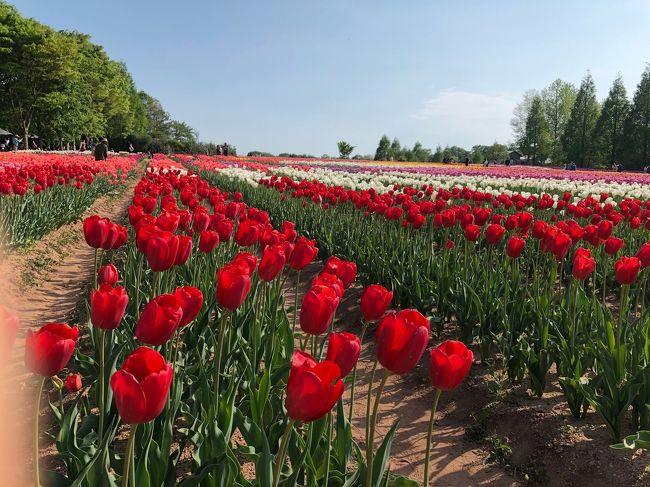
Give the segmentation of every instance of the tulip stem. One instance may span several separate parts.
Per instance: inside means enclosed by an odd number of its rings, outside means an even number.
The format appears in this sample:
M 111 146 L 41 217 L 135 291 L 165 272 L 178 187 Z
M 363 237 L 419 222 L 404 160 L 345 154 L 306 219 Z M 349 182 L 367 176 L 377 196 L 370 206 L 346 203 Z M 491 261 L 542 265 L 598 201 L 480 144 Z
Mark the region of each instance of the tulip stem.
M 223 350 L 223 343 L 225 338 L 226 326 L 229 314 L 225 309 L 221 320 L 219 330 L 218 342 L 216 346 L 214 381 L 214 402 L 215 412 L 218 408 L 218 404 L 220 387 L 220 376 L 221 362 Z
M 138 425 L 134 423 L 131 427 L 130 433 L 127 445 L 127 449 L 124 464 L 124 469 L 122 477 L 122 487 L 128 487 L 130 482 L 133 487 L 135 487 L 134 456 L 135 444 L 136 433 Z
M 105 395 L 104 390 L 105 386 L 104 382 L 105 380 L 104 373 L 105 351 L 105 330 L 100 328 L 99 333 L 99 392 L 98 390 L 99 398 L 99 429 L 98 434 L 99 444 L 102 444 L 104 429 L 104 401 Z
M 296 283 L 294 297 L 294 312 L 292 330 L 295 334 L 296 323 L 298 314 L 298 294 L 300 278 L 300 270 L 298 270 L 297 273 Z
M 375 375 L 378 363 L 376 359 L 371 372 L 369 383 L 368 386 L 368 390 L 366 404 L 366 416 L 365 441 L 367 446 L 369 440 L 370 418 L 372 395 L 372 390 L 374 382 Z
M 328 427 L 327 445 L 326 462 L 324 478 L 324 487 L 328 487 L 329 474 L 330 470 L 330 457 L 331 459 L 330 450 L 332 441 L 333 425 L 333 417 L 331 411 L 327 415 Z
M 98 250 L 99 249 L 95 248 L 94 257 L 94 272 L 93 289 L 97 289 L 98 281 Z
M 34 454 L 35 486 L 40 487 L 39 454 L 39 428 L 40 406 L 40 401 L 43 389 L 44 383 L 46 378 L 44 375 L 40 380 L 37 390 L 37 396 L 35 404 L 34 427 Z
M 390 373 L 388 369 L 384 369 L 384 376 L 381 381 L 377 393 L 374 404 L 370 428 L 370 432 L 367 445 L 366 458 L 367 467 L 366 480 L 366 487 L 372 487 L 373 453 L 374 440 L 377 416 L 380 399 L 385 385 Z
M 350 402 L 348 420 L 351 424 L 353 417 L 353 410 L 355 395 L 355 386 L 356 382 L 358 359 L 355 363 L 352 374 L 352 382 L 350 390 Z M 363 345 L 363 340 L 369 323 L 364 320 L 363 322 L 362 329 L 360 336 L 360 342 L 361 348 Z
M 428 428 L 428 433 L 427 438 L 425 458 L 423 487 L 429 487 L 429 462 L 431 446 L 431 440 L 433 427 L 435 420 L 435 416 L 437 409 L 438 402 L 442 391 L 436 388 L 434 394 L 433 402 L 431 412 Z
M 277 487 L 279 483 L 281 473 L 284 462 L 289 437 L 295 423 L 295 419 L 290 419 L 284 432 L 281 439 L 278 452 L 276 456 L 274 468 L 273 473 L 273 487 Z

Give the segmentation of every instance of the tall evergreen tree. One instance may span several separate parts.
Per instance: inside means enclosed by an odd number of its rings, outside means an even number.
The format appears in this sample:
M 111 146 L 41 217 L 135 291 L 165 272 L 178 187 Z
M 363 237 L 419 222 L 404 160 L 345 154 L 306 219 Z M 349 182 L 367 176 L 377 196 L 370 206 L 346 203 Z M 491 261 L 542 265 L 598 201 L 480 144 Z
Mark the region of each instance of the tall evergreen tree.
M 613 164 L 619 159 L 622 152 L 623 145 L 624 125 L 628 116 L 630 105 L 627 97 L 627 93 L 621 76 L 619 75 L 614 82 L 603 104 L 602 111 L 595 127 L 595 137 L 598 148 L 599 155 L 601 160 Z
M 643 73 L 640 81 L 636 89 L 625 127 L 625 141 L 628 155 L 627 158 L 634 168 L 640 168 L 649 163 L 650 163 L 650 65 L 648 65 Z
M 535 96 L 532 101 L 530 109 L 526 121 L 524 134 L 521 146 L 524 152 L 534 164 L 544 161 L 548 156 L 550 145 L 550 134 L 548 124 L 543 111 L 541 96 Z
M 562 139 L 576 96 L 576 89 L 572 84 L 557 79 L 541 92 L 542 105 L 549 129 L 550 141 L 549 155 L 552 161 L 556 163 L 563 161 L 565 157 L 562 145 Z
M 375 154 L 374 160 L 379 161 L 384 161 L 388 160 L 389 156 L 390 141 L 387 135 L 383 135 L 380 140 Z
M 596 145 L 593 138 L 594 131 L 600 112 L 600 107 L 596 97 L 595 85 L 592 76 L 588 73 L 582 82 L 578 91 L 562 140 L 567 159 L 575 162 L 578 166 L 583 167 L 590 163 L 595 154 Z

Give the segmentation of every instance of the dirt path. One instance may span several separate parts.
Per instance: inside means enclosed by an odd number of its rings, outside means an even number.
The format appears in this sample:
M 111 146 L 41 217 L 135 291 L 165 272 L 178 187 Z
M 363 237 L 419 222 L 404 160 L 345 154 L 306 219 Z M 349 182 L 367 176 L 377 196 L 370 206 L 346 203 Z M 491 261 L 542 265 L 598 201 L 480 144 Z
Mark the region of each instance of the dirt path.
M 0 302 L 20 317 L 21 329 L 17 346 L 14 351 L 16 360 L 22 360 L 23 352 L 22 339 L 27 329 L 36 328 L 47 322 L 66 322 L 72 317 L 92 276 L 93 268 L 94 250 L 85 243 L 82 226 L 83 218 L 96 213 L 116 221 L 124 217 L 138 179 L 134 177 L 116 194 L 109 194 L 98 198 L 79 220 L 63 226 L 52 232 L 33 245 L 5 256 L 0 265 L 0 276 L 3 291 Z
M 551 376 L 546 392 L 541 399 L 529 397 L 527 383 L 513 386 L 483 364 L 475 363 L 466 381 L 456 390 L 443 393 L 440 400 L 434 428 L 430 468 L 432 485 L 448 487 L 487 486 L 505 487 L 525 485 L 584 485 L 609 487 L 613 485 L 647 486 L 650 482 L 646 468 L 650 463 L 650 453 L 641 451 L 635 455 L 616 452 L 610 448 L 606 428 L 595 412 L 590 411 L 585 419 L 577 420 L 571 416 L 555 377 Z M 375 445 L 379 444 L 396 420 L 400 422 L 393 441 L 390 470 L 393 474 L 406 476 L 422 484 L 428 423 L 433 394 L 428 377 L 427 353 L 414 371 L 402 377 L 390 376 L 380 402 Z M 369 329 L 359 362 L 353 414 L 353 434 L 361 449 L 365 448 L 365 421 L 368 384 L 375 357 L 374 344 L 374 330 Z M 337 329 L 360 334 L 359 302 L 361 286 L 353 286 L 345 294 L 337 315 Z M 322 270 L 322 263 L 315 263 L 302 272 L 298 303 L 312 278 Z M 285 296 L 287 306 L 294 306 L 294 281 L 288 278 Z M 375 392 L 381 378 L 380 366 L 373 386 Z M 343 396 L 349 399 L 349 389 Z

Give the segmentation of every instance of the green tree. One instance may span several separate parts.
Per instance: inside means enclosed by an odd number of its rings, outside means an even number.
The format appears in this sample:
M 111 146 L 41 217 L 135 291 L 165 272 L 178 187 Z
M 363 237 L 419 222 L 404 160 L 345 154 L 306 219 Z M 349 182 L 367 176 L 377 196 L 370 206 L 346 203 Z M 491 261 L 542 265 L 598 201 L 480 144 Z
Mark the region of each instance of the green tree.
M 66 83 L 76 79 L 79 74 L 74 65 L 79 56 L 75 45 L 64 36 L 33 20 L 22 18 L 14 8 L 4 3 L 0 3 L 0 88 L 2 103 L 2 111 L 15 127 L 19 128 L 26 142 L 29 138 L 30 129 L 38 111 L 47 113 L 59 108 L 66 96 L 65 91 Z
M 389 157 L 390 141 L 387 135 L 383 135 L 380 140 L 373 160 L 380 161 L 386 161 Z
M 600 107 L 596 97 L 595 85 L 592 76 L 588 73 L 582 82 L 579 89 L 564 133 L 562 139 L 564 150 L 568 159 L 575 162 L 578 166 L 582 167 L 588 164 L 595 155 L 596 145 L 594 141 L 594 131 L 600 112 Z
M 521 147 L 524 152 L 534 164 L 544 161 L 548 156 L 550 145 L 550 134 L 548 124 L 544 115 L 542 104 L 542 100 L 540 96 L 535 96 L 532 101 L 529 113 L 526 120 L 524 136 L 521 142 Z
M 513 137 L 517 146 L 519 146 L 525 135 L 525 131 L 526 121 L 534 98 L 540 94 L 535 90 L 528 90 L 523 95 L 522 101 L 516 105 L 513 111 L 513 117 L 511 120 L 511 126 L 513 130 Z
M 634 94 L 632 103 L 625 126 L 625 138 L 627 150 L 627 158 L 634 168 L 639 168 L 643 167 L 650 162 L 650 65 L 647 65 L 638 84 Z
M 402 150 L 401 145 L 398 139 L 394 138 L 390 146 L 388 153 L 388 160 L 399 160 Z
M 607 97 L 604 102 L 600 116 L 597 121 L 594 134 L 601 160 L 613 164 L 618 160 L 623 148 L 624 124 L 628 117 L 630 106 L 627 96 L 626 88 L 623 83 L 622 77 L 619 75 L 614 82 Z
M 428 161 L 431 156 L 431 150 L 427 148 L 424 148 L 420 142 L 415 142 L 413 149 L 409 152 L 411 152 L 411 156 L 408 160 L 416 161 L 421 162 Z
M 571 84 L 557 79 L 541 92 L 542 105 L 545 117 L 548 124 L 550 136 L 550 157 L 553 162 L 558 163 L 565 159 L 562 143 L 562 138 L 571 113 L 577 93 L 576 88 Z
M 338 142 L 337 143 L 339 154 L 341 159 L 347 159 L 356 147 L 345 141 L 340 141 Z

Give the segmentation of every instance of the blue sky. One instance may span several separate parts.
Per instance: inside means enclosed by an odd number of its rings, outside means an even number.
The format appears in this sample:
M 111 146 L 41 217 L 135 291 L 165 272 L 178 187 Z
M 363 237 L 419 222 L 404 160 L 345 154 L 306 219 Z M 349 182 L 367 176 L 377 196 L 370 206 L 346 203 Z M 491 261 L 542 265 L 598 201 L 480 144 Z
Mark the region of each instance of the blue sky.
M 646 0 L 512 1 L 354 0 L 302 1 L 112 0 L 10 0 L 22 13 L 59 29 L 77 30 L 91 35 L 93 42 L 103 45 L 111 57 L 126 62 L 138 86 L 160 100 L 173 117 L 187 122 L 198 130 L 201 139 L 235 144 L 240 152 L 253 150 L 305 152 L 317 155 L 336 152 L 336 141 L 344 139 L 357 146 L 358 153 L 374 153 L 379 138 L 385 133 L 411 146 L 416 140 L 433 149 L 437 144 L 469 146 L 509 140 L 512 109 L 525 90 L 544 87 L 557 77 L 578 84 L 588 69 L 594 77 L 600 98 L 604 98 L 614 78 L 621 73 L 631 95 L 650 56 L 650 3 Z

